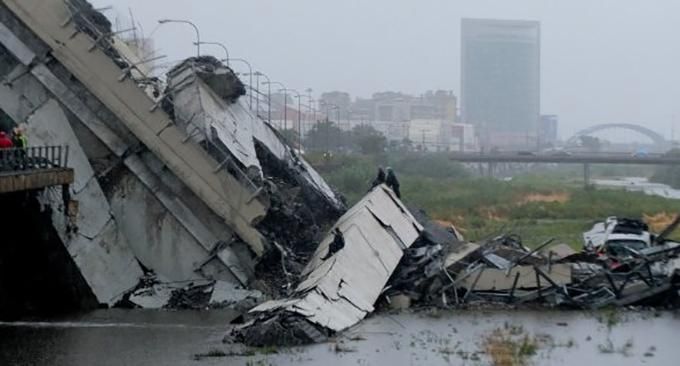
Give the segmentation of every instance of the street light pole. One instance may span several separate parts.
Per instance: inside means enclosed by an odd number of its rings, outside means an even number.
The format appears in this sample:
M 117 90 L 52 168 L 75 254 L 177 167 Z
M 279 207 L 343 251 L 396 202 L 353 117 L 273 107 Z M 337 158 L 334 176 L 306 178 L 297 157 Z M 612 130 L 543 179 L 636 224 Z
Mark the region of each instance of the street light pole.
M 233 58 L 230 60 L 242 62 L 247 65 L 247 66 L 249 70 L 249 85 L 250 93 L 249 91 L 250 96 L 249 101 L 249 107 L 252 111 L 252 81 L 253 72 L 251 64 L 246 60 L 245 59 L 237 58 Z
M 192 22 L 187 20 L 177 19 L 162 19 L 157 21 L 159 24 L 176 23 L 180 23 L 187 24 L 193 27 L 196 33 L 196 42 L 195 42 L 197 49 L 197 57 L 200 57 L 201 54 L 200 49 L 201 42 L 200 37 L 200 32 L 197 26 Z
M 288 92 L 292 92 L 298 95 L 299 97 L 299 93 L 293 89 L 284 88 L 279 91 L 283 91 L 286 100 L 284 112 L 287 110 L 287 96 Z M 284 129 L 288 130 L 287 129 L 287 118 L 284 117 L 285 118 L 285 122 L 286 124 Z M 293 128 L 294 130 L 294 126 L 293 124 Z M 287 117 L 287 115 L 285 116 Z
M 302 150 L 301 149 L 302 130 L 301 119 L 302 110 L 301 105 L 301 100 L 302 96 L 300 93 L 293 89 L 289 90 L 296 94 L 296 96 L 298 100 L 298 109 L 297 113 L 298 117 L 298 151 Z
M 229 66 L 229 62 L 230 58 L 228 49 L 227 48 L 223 43 L 217 42 L 204 42 L 198 41 L 200 42 L 194 42 L 194 44 L 198 46 L 203 45 L 210 45 L 217 46 L 223 49 L 225 53 L 226 57 L 226 65 Z
M 307 116 L 310 118 L 313 118 L 312 115 L 313 104 L 314 100 L 312 97 L 312 90 L 311 88 L 307 88 L 305 91 L 307 92 L 307 95 L 305 95 L 308 99 L 308 104 L 309 102 L 308 108 L 308 112 Z
M 286 86 L 280 82 L 274 81 L 267 81 L 266 83 L 270 86 L 273 84 L 281 86 L 284 91 L 284 123 L 283 129 L 285 130 L 286 129 L 287 121 L 287 94 L 284 90 L 287 90 Z M 269 94 L 270 92 L 270 88 L 269 90 Z M 281 126 L 278 127 L 281 128 Z
M 263 82 L 262 84 L 266 84 L 268 88 L 267 91 L 268 112 L 268 120 L 271 125 L 271 81 L 269 77 L 265 74 L 257 70 L 255 74 L 258 76 L 258 80 L 259 82 L 259 77 L 262 76 L 266 78 L 267 82 Z
M 325 102 L 326 108 L 326 114 L 327 118 L 326 123 L 326 148 L 327 152 L 330 152 L 330 129 L 331 125 L 330 116 L 330 110 L 335 108 L 338 112 L 338 119 L 339 117 L 339 112 L 340 108 L 336 105 L 331 103 Z

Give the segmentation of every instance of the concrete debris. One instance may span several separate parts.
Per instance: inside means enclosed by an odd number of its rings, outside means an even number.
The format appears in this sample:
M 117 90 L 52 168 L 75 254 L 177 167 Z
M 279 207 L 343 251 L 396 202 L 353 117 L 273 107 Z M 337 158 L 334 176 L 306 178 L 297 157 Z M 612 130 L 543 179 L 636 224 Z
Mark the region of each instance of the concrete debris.
M 274 128 L 255 114 L 244 101 L 237 98 L 243 94 L 243 85 L 229 68 L 213 57 L 187 59 L 168 73 L 168 85 L 164 99 L 165 109 L 193 140 L 202 145 L 220 164 L 228 172 L 253 192 L 253 196 L 268 204 L 267 214 L 257 222 L 256 228 L 267 240 L 270 246 L 258 259 L 255 270 L 258 279 L 268 287 L 268 292 L 284 296 L 292 290 L 292 285 L 325 233 L 346 210 L 343 200 L 303 158 L 289 146 Z
M 302 280 L 289 298 L 266 302 L 248 312 L 255 320 L 237 331 L 237 338 L 249 345 L 296 344 L 319 340 L 323 336 L 344 330 L 357 323 L 374 310 L 373 306 L 403 255 L 403 251 L 411 246 L 419 237 L 423 228 L 396 197 L 394 193 L 385 186 L 378 186 L 344 215 L 321 243 L 302 273 Z M 345 246 L 327 258 L 331 246 L 338 238 L 335 229 L 339 229 L 344 238 Z M 271 334 L 286 333 L 279 338 L 272 338 Z M 289 337 L 300 333 L 303 337 Z
M 147 273 L 141 280 L 136 289 L 129 293 L 117 306 L 150 309 L 195 310 L 216 309 L 229 309 L 244 312 L 264 300 L 264 294 L 257 290 L 245 289 L 232 283 L 221 281 L 198 280 L 191 282 L 173 282 L 161 279 L 153 273 Z
M 175 79 L 187 67 L 192 68 L 195 73 L 209 88 L 226 102 L 232 104 L 240 97 L 246 94 L 246 89 L 244 84 L 237 76 L 232 69 L 213 56 L 201 56 L 187 59 L 169 71 L 167 75 L 169 80 Z
M 597 224 L 594 230 L 585 234 L 584 252 L 577 252 L 562 243 L 546 249 L 552 240 L 546 241 L 533 250 L 528 250 L 517 235 L 502 235 L 479 245 L 470 243 L 453 249 L 437 243 L 429 243 L 423 247 L 413 247 L 407 251 L 384 293 L 383 302 L 390 304 L 393 297 L 409 295 L 414 305 L 427 306 L 461 306 L 473 303 L 486 302 L 516 305 L 529 303 L 585 309 L 636 304 L 660 304 L 676 296 L 677 287 L 676 280 L 680 266 L 677 257 L 680 252 L 680 243 L 666 241 L 653 245 L 646 238 L 655 237 L 644 224 L 637 220 L 609 218 L 606 223 Z M 622 243 L 624 237 L 630 241 Z

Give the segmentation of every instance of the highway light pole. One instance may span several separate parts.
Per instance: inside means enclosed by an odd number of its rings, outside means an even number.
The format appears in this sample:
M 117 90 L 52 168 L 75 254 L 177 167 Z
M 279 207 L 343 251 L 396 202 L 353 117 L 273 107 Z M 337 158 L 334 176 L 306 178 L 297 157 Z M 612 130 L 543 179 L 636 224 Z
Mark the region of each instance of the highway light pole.
M 256 71 L 256 75 L 258 76 L 258 81 L 260 76 L 261 76 L 265 77 L 267 81 L 266 82 L 262 82 L 263 85 L 267 85 L 267 93 L 268 113 L 268 120 L 271 125 L 271 81 L 269 77 L 265 74 L 259 71 Z
M 301 104 L 301 100 L 302 96 L 300 93 L 293 89 L 289 90 L 294 93 L 298 100 L 298 109 L 297 113 L 298 117 L 298 151 L 302 150 L 301 149 L 302 130 L 301 119 L 302 111 Z
M 286 129 L 287 121 L 287 93 L 284 92 L 284 124 L 283 129 L 285 130 Z M 278 85 L 282 87 L 282 90 L 287 90 L 286 86 L 280 82 L 274 81 L 267 81 L 266 83 L 269 87 L 273 84 Z M 271 92 L 269 88 L 268 91 L 271 96 Z M 281 127 L 282 126 L 278 127 L 281 128 Z
M 192 22 L 187 20 L 179 19 L 162 19 L 157 21 L 159 24 L 176 23 L 180 23 L 187 24 L 193 27 L 196 33 L 196 40 L 195 44 L 197 48 L 197 57 L 200 57 L 201 54 L 200 49 L 201 42 L 200 37 L 200 32 L 197 26 Z
M 201 45 L 210 45 L 217 46 L 223 49 L 225 53 L 226 57 L 226 65 L 229 66 L 229 62 L 230 58 L 228 49 L 227 48 L 223 43 L 217 42 L 204 42 L 198 41 L 200 42 L 194 42 L 194 45 L 200 46 Z

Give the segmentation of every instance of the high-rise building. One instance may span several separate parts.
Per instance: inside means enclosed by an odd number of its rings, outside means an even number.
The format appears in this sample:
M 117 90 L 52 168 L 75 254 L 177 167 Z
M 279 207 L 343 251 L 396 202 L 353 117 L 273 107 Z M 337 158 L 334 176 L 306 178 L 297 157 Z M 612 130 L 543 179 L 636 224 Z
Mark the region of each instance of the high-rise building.
M 481 144 L 487 147 L 533 146 L 537 145 L 540 110 L 540 23 L 535 21 L 462 19 L 462 59 L 461 63 L 462 89 L 461 113 L 463 122 L 476 125 Z
M 558 115 L 542 115 L 541 117 L 539 129 L 539 137 L 541 145 L 552 145 L 557 141 L 558 137 Z

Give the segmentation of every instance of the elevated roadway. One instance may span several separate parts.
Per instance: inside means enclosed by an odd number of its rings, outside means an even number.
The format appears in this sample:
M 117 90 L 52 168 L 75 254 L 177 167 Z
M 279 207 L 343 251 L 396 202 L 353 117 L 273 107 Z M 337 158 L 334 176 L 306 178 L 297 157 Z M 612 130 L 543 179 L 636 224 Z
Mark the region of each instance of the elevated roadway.
M 503 152 L 499 153 L 455 153 L 451 155 L 451 159 L 458 162 L 479 163 L 551 163 L 564 164 L 568 163 L 577 164 L 616 164 L 639 165 L 680 165 L 680 157 L 671 157 L 658 154 L 633 155 L 629 154 L 605 153 L 564 153 L 542 154 L 515 152 Z
M 587 188 L 590 184 L 590 179 L 591 175 L 590 168 L 591 164 L 649 165 L 662 165 L 669 166 L 680 165 L 680 157 L 673 157 L 660 154 L 637 154 L 615 153 L 570 153 L 566 152 L 544 153 L 520 152 L 492 152 L 488 153 L 455 153 L 450 156 L 451 160 L 464 163 L 486 163 L 488 175 L 492 176 L 496 165 L 500 163 L 538 163 L 561 164 L 583 164 L 584 170 L 584 182 Z

